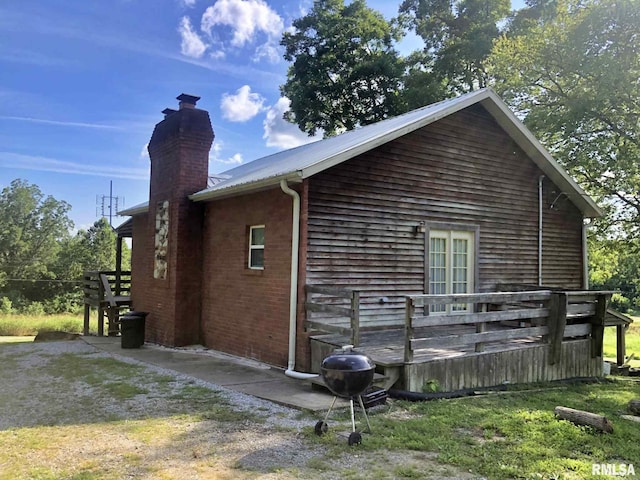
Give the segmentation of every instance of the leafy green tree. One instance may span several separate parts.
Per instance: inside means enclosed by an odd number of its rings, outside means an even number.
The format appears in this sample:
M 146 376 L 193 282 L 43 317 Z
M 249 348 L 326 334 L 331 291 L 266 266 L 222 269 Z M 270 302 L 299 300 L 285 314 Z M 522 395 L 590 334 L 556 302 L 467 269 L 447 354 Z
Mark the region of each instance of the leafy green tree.
M 463 93 L 485 87 L 489 81 L 485 65 L 486 60 L 492 49 L 493 43 L 501 34 L 499 25 L 505 21 L 510 12 L 511 0 L 404 0 L 400 7 L 400 23 L 413 31 L 425 41 L 424 54 L 424 71 L 431 74 L 422 78 L 434 84 L 432 88 L 446 85 L 446 96 Z
M 50 196 L 45 196 L 36 185 L 32 185 L 23 180 L 16 179 L 0 193 L 0 271 L 7 286 L 10 281 L 13 288 L 18 288 L 18 281 L 29 280 L 40 280 L 49 276 L 48 264 L 57 256 L 61 241 L 68 237 L 69 231 L 73 224 L 67 215 L 71 206 L 63 201 L 59 201 Z M 26 283 L 24 289 L 30 284 Z
M 541 141 L 581 184 L 604 205 L 609 214 L 603 226 L 613 233 L 631 238 L 638 235 L 640 228 L 640 150 L 638 137 L 640 109 L 640 52 L 637 34 L 640 30 L 640 2 L 633 0 L 557 0 L 555 12 L 532 16 L 533 20 L 519 23 L 515 35 L 501 38 L 496 44 L 490 60 L 492 73 L 496 78 L 495 87 Z
M 401 93 L 401 84 L 404 68 L 403 60 L 394 48 L 394 42 L 398 35 L 380 13 L 367 7 L 364 0 L 355 0 L 346 6 L 343 0 L 315 0 L 311 12 L 293 22 L 294 31 L 284 33 L 281 43 L 285 48 L 284 58 L 292 63 L 288 71 L 286 84 L 281 86 L 281 93 L 292 101 L 288 119 L 298 125 L 300 129 L 310 134 L 321 130 L 328 136 L 404 112 L 406 108 Z
M 613 296 L 613 306 L 623 312 L 633 308 L 640 309 L 640 242 L 636 239 L 612 239 L 598 240 L 591 237 L 589 244 L 590 287 L 594 289 L 602 289 L 619 291 L 620 295 Z

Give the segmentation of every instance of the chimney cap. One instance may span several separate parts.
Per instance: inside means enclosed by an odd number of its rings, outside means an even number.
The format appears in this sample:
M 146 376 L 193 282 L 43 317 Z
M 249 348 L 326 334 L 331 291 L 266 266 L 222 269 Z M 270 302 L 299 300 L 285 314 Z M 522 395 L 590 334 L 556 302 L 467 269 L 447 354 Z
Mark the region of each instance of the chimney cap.
M 192 106 L 195 106 L 197 102 L 202 97 L 182 93 L 182 94 L 175 98 L 182 104 L 180 105 L 184 104 Z
M 177 110 L 169 108 L 165 108 L 161 113 L 162 113 L 166 116 L 165 117 L 172 114 L 177 112 Z

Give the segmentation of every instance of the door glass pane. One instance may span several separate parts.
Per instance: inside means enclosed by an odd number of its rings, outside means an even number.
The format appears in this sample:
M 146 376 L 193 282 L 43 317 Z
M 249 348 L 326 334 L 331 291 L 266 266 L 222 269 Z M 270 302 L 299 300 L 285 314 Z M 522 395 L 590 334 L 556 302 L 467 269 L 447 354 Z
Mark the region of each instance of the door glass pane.
M 446 267 L 447 240 L 444 238 L 430 238 L 429 266 L 430 270 L 429 275 L 430 280 L 429 285 L 429 292 L 432 294 L 447 294 Z M 447 307 L 443 304 L 438 305 L 432 305 L 429 312 L 445 312 Z
M 452 294 L 469 292 L 469 268 L 468 270 L 469 242 L 465 239 L 452 239 Z M 467 304 L 455 304 L 451 306 L 453 311 L 467 311 Z

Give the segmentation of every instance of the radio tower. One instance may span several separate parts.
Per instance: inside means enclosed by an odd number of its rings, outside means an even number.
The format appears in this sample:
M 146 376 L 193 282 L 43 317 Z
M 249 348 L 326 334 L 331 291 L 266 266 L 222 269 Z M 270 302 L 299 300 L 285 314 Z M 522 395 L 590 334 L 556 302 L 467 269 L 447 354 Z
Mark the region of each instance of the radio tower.
M 110 181 L 110 190 L 109 195 L 103 195 L 97 197 L 97 203 L 101 210 L 101 217 L 108 217 L 110 226 L 112 226 L 112 219 L 114 214 L 117 214 L 119 208 L 119 204 L 121 200 L 120 197 L 113 197 L 113 181 Z M 121 201 L 124 205 L 124 196 Z

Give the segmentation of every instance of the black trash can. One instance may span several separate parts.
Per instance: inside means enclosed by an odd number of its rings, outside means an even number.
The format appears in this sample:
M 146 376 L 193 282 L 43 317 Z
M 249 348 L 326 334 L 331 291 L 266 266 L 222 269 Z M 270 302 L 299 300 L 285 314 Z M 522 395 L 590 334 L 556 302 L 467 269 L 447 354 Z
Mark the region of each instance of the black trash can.
M 145 320 L 148 312 L 131 311 L 120 317 L 121 344 L 121 348 L 139 348 L 144 344 L 145 334 Z

